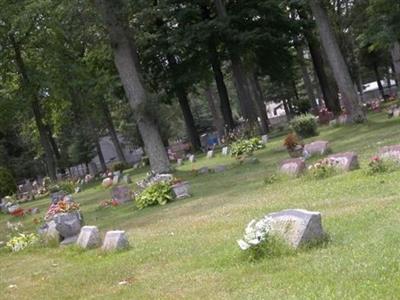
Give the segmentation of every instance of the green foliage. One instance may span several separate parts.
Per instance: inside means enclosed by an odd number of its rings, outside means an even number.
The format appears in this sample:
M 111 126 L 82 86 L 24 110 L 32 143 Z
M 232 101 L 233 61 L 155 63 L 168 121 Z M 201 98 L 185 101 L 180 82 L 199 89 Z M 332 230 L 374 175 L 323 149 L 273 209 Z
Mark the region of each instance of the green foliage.
M 305 114 L 295 117 L 290 123 L 290 125 L 296 134 L 304 138 L 310 137 L 318 135 L 317 128 L 317 123 L 314 116 L 310 114 Z
M 148 187 L 137 196 L 136 200 L 136 206 L 140 209 L 150 206 L 159 204 L 160 205 L 164 205 L 173 200 L 172 187 L 170 183 L 164 182 L 158 182 Z
M 289 133 L 285 138 L 283 144 L 287 149 L 289 151 L 294 151 L 299 144 L 300 144 L 299 139 L 296 134 L 292 133 Z
M 328 159 L 322 159 L 308 168 L 308 176 L 314 179 L 323 179 L 332 176 L 337 172 L 336 163 L 334 160 Z
M 231 147 L 231 155 L 238 158 L 239 157 L 243 155 L 252 155 L 254 151 L 261 149 L 265 147 L 260 138 L 256 137 L 255 138 L 245 139 L 241 139 L 234 142 L 230 145 Z
M 382 173 L 389 172 L 397 168 L 398 168 L 398 164 L 394 161 L 390 160 L 384 160 L 378 157 L 379 156 L 375 156 L 370 159 L 370 160 L 366 169 L 365 168 L 365 173 L 368 175 L 374 175 Z
M 248 261 L 255 261 L 260 260 L 266 258 L 272 258 L 277 257 L 295 255 L 295 250 L 291 248 L 280 238 L 271 234 L 266 241 L 248 249 L 249 250 L 243 251 L 243 254 Z
M 17 252 L 22 250 L 38 242 L 39 240 L 37 234 L 32 233 L 28 234 L 20 233 L 18 235 L 13 237 L 7 242 L 6 246 L 9 250 L 13 252 Z
M 8 196 L 14 194 L 17 190 L 17 188 L 15 180 L 10 171 L 5 168 L 1 167 L 0 168 L 0 197 Z
M 111 168 L 112 171 L 115 172 L 119 171 L 121 172 L 125 170 L 130 168 L 130 166 L 126 164 L 125 164 L 122 162 L 117 162 L 119 163 L 114 163 Z

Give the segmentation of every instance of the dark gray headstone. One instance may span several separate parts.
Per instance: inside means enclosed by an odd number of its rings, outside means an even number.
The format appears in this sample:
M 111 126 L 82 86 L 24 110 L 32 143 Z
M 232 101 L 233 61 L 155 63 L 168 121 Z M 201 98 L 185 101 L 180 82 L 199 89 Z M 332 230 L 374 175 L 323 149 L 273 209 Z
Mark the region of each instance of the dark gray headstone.
M 82 226 L 83 221 L 81 216 L 79 212 L 73 212 L 69 213 L 65 213 L 57 214 L 53 217 L 53 219 L 56 225 L 56 229 L 60 234 L 63 238 L 67 238 L 75 236 L 79 234 Z
M 209 173 L 209 168 L 207 167 L 203 167 L 199 169 L 198 169 L 197 173 L 200 174 L 205 174 Z
M 226 166 L 222 165 L 219 165 L 214 168 L 214 172 L 217 173 L 225 172 L 226 170 Z
M 190 197 L 190 186 L 188 182 L 181 182 L 172 186 L 173 190 L 174 193 L 177 199 L 180 199 Z
M 126 203 L 132 201 L 132 192 L 129 187 L 125 186 L 117 186 L 112 189 L 111 194 L 112 199 L 116 201 L 121 204 Z

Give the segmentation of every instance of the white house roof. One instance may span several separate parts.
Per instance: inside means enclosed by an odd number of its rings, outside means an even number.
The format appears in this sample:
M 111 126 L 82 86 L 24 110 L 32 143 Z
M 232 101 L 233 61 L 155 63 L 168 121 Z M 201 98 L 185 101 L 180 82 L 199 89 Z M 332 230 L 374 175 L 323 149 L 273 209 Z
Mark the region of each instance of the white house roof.
M 369 83 L 363 84 L 363 93 L 374 91 L 378 90 L 378 85 L 377 81 L 374 81 Z M 387 80 L 381 80 L 381 83 L 384 88 L 387 87 Z M 394 86 L 396 84 L 394 80 L 390 80 L 391 86 Z

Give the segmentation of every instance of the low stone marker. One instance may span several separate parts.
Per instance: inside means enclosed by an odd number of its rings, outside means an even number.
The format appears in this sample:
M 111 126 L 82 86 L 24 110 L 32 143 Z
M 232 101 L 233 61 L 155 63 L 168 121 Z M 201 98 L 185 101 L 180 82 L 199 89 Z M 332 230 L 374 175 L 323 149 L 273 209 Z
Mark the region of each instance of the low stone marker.
M 113 176 L 112 185 L 117 185 L 119 182 L 121 178 L 121 176 L 122 175 L 118 174 Z
M 214 150 L 211 150 L 207 152 L 207 158 L 210 159 L 214 157 Z
M 177 164 L 178 166 L 182 166 L 183 164 L 183 159 L 182 158 L 178 158 L 177 160 Z
M 192 155 L 189 156 L 189 160 L 192 164 L 193 163 L 196 161 L 195 157 L 196 156 L 192 154 Z
M 315 141 L 311 143 L 305 145 L 303 151 L 306 157 L 307 156 L 320 155 L 324 155 L 328 153 L 329 151 L 329 143 L 328 141 L 324 141 L 320 140 L 322 141 Z
M 173 191 L 177 199 L 181 199 L 186 198 L 191 196 L 190 193 L 190 187 L 189 183 L 185 181 L 186 182 L 181 182 L 177 183 L 172 186 Z
M 263 144 L 267 144 L 268 143 L 268 139 L 269 139 L 268 135 L 262 135 L 261 138 Z
M 214 167 L 214 172 L 217 173 L 225 172 L 226 170 L 226 166 L 222 165 L 217 165 L 219 166 Z
M 82 248 L 87 249 L 96 248 L 100 246 L 101 244 L 101 240 L 98 228 L 95 226 L 83 226 L 81 230 L 79 236 L 77 240 L 77 245 Z
M 300 158 L 295 158 L 291 159 L 288 159 L 282 162 L 279 169 L 281 173 L 282 173 L 293 176 L 297 176 L 302 173 L 305 169 L 305 162 Z
M 223 156 L 227 156 L 229 153 L 229 148 L 227 147 L 223 147 L 222 150 L 222 154 Z
M 321 213 L 299 209 L 289 209 L 269 214 L 264 218 L 268 220 L 271 227 L 270 232 L 271 234 L 275 234 L 281 237 L 291 246 L 297 248 L 310 242 L 321 240 L 325 237 L 325 234 L 322 227 L 321 218 Z
M 250 164 L 256 164 L 260 162 L 258 159 L 259 158 L 253 157 L 246 157 L 240 160 L 240 164 L 245 164 L 243 165 Z
M 343 152 L 345 153 L 340 153 L 332 155 L 331 155 L 327 158 L 336 162 L 336 166 L 340 169 L 344 171 L 350 171 L 358 168 L 359 167 L 358 158 L 357 154 L 354 152 Z
M 131 184 L 132 182 L 131 177 L 127 175 L 124 175 L 122 181 L 124 184 Z
M 102 186 L 105 188 L 111 187 L 113 184 L 113 180 L 110 178 L 105 178 L 102 182 Z
M 105 236 L 104 241 L 102 246 L 102 250 L 106 251 L 110 251 L 119 250 L 126 248 L 129 246 L 129 242 L 125 233 L 125 231 L 115 230 L 117 231 L 108 231 Z
M 116 201 L 121 204 L 123 204 L 132 201 L 133 197 L 132 196 L 132 192 L 129 187 L 125 186 L 117 186 L 112 189 L 111 194 L 112 199 Z
M 53 220 L 45 224 L 45 226 L 40 229 L 39 230 L 39 234 L 43 235 L 43 238 L 45 242 L 49 242 L 54 241 L 58 243 L 59 243 L 60 239 L 60 235 L 56 228 L 56 224 Z
M 62 239 L 62 244 L 66 244 L 75 242 L 80 232 L 82 225 L 83 221 L 81 216 L 79 212 L 73 212 L 71 213 L 62 213 L 55 215 L 53 219 L 56 225 L 55 224 L 56 229 L 59 233 Z
M 393 117 L 399 117 L 400 115 L 400 108 L 397 108 L 393 109 Z
M 203 167 L 201 168 L 196 172 L 199 174 L 208 174 L 209 172 L 209 168 L 207 167 Z
M 400 145 L 393 145 L 389 146 L 386 146 L 379 149 L 379 151 L 378 156 L 382 159 L 388 159 L 398 161 L 400 161 Z

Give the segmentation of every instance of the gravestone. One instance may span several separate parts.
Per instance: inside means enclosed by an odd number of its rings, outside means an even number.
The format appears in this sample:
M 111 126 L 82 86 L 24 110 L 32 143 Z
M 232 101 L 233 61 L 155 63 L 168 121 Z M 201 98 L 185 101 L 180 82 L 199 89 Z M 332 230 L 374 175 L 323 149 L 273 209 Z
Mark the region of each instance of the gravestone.
M 192 163 L 194 163 L 196 161 L 195 156 L 196 155 L 190 155 L 189 157 L 189 161 Z
M 55 204 L 62 200 L 63 200 L 66 195 L 67 194 L 63 191 L 58 191 L 60 192 L 52 193 L 50 197 L 51 197 L 51 203 Z
M 182 166 L 183 164 L 183 159 L 182 158 L 178 158 L 177 160 L 177 164 L 178 166 Z
M 51 220 L 53 221 L 48 222 L 38 230 L 39 234 L 42 235 L 43 238 L 45 242 L 55 241 L 58 242 L 60 241 L 60 234 L 57 230 L 55 221 Z
M 190 186 L 188 182 L 179 182 L 181 183 L 174 184 L 172 187 L 174 193 L 177 199 L 180 199 L 190 197 Z
M 262 135 L 261 138 L 263 144 L 267 144 L 268 142 L 268 135 Z
M 95 177 L 98 172 L 97 166 L 94 162 L 90 162 L 88 166 L 89 166 L 89 172 L 91 176 Z
M 125 186 L 117 186 L 112 189 L 111 194 L 112 199 L 116 201 L 121 204 L 123 204 L 132 201 L 132 193 L 129 187 Z
M 107 251 L 120 250 L 128 247 L 129 243 L 125 233 L 125 231 L 121 231 L 117 230 L 118 231 L 108 231 L 105 236 L 104 241 L 102 246 L 102 250 Z
M 79 236 L 77 240 L 77 245 L 82 248 L 86 249 L 95 248 L 99 247 L 101 244 L 101 240 L 98 228 L 95 226 L 83 226 L 81 230 Z
M 331 155 L 327 158 L 332 161 L 336 164 L 336 167 L 344 171 L 350 171 L 355 169 L 359 167 L 358 158 L 357 154 L 354 152 L 346 152 L 344 153 L 340 153 L 332 155 Z
M 217 173 L 225 172 L 226 170 L 226 166 L 222 165 L 219 165 L 214 168 L 214 172 Z
M 379 149 L 379 151 L 378 156 L 382 159 L 388 159 L 398 161 L 400 162 L 400 145 L 393 145 L 389 146 L 386 146 Z
M 196 172 L 199 174 L 205 174 L 209 173 L 209 168 L 207 167 L 203 167 L 201 168 Z
M 229 153 L 229 148 L 227 147 L 223 147 L 222 150 L 222 154 L 223 156 L 227 156 Z
M 305 145 L 303 151 L 306 155 L 310 156 L 317 155 L 324 155 L 328 153 L 329 149 L 329 143 L 328 141 L 324 141 L 320 140 L 322 141 L 315 141 L 311 143 Z
M 397 108 L 393 109 L 393 117 L 399 117 L 400 115 L 400 108 Z
M 124 175 L 122 179 L 122 182 L 125 184 L 131 184 L 132 182 L 131 177 L 127 175 Z
M 113 176 L 112 185 L 117 185 L 119 183 L 121 175 L 119 174 L 117 175 L 115 175 Z
M 321 240 L 325 237 L 325 234 L 322 227 L 321 218 L 321 212 L 314 212 L 301 209 L 289 209 L 278 212 L 274 212 L 264 217 L 270 225 L 270 233 L 278 235 L 292 247 L 297 248 L 310 242 Z
M 68 239 L 74 237 L 78 238 L 77 237 L 77 236 L 80 232 L 82 226 L 83 220 L 80 213 L 78 212 L 73 212 L 69 213 L 64 213 L 56 214 L 53 218 L 54 221 L 56 225 L 56 229 L 59 233 L 62 238 L 64 239 Z
M 245 165 L 250 164 L 256 164 L 260 162 L 258 158 L 254 157 L 246 157 L 242 159 L 241 158 L 240 163 Z
M 300 158 L 295 158 L 291 159 L 288 159 L 282 162 L 279 169 L 281 173 L 282 173 L 293 176 L 297 176 L 302 173 L 305 169 L 305 162 Z
M 209 150 L 207 153 L 207 158 L 210 159 L 214 157 L 214 150 Z

